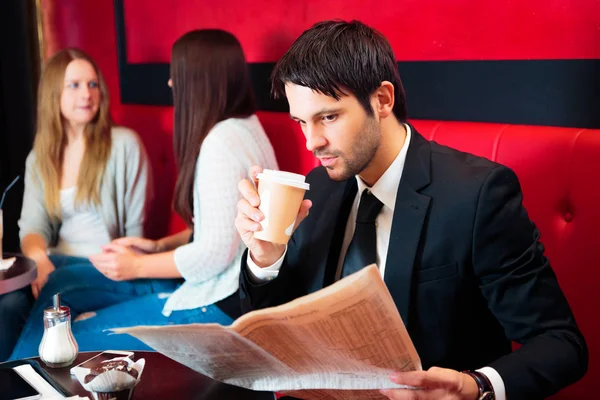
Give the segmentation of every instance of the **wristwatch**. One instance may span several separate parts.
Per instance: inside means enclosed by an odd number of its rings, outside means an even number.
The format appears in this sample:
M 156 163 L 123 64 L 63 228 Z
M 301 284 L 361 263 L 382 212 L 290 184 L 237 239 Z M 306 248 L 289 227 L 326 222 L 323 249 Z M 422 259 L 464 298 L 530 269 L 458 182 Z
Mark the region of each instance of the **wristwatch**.
M 494 389 L 491 383 L 486 375 L 478 371 L 461 371 L 464 373 L 472 377 L 475 381 L 478 387 L 478 400 L 496 400 Z

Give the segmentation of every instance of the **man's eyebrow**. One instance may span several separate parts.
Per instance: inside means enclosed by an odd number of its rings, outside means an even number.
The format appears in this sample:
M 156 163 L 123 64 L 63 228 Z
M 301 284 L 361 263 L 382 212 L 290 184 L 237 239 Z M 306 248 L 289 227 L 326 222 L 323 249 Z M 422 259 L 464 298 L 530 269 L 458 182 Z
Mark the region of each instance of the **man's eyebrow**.
M 313 114 L 311 118 L 320 117 L 318 116 L 333 114 L 339 113 L 342 110 L 339 108 L 324 108 Z M 290 113 L 290 118 L 294 120 L 301 121 L 303 120 L 299 118 L 291 114 Z

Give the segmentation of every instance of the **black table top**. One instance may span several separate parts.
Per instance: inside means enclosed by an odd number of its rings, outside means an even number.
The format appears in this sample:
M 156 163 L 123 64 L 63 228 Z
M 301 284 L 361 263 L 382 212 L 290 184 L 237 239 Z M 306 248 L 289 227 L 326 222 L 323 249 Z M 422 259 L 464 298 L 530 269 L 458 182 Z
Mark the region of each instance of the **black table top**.
M 134 360 L 145 358 L 144 370 L 140 381 L 136 387 L 132 399 L 183 399 L 206 400 L 226 399 L 247 400 L 275 400 L 274 393 L 253 391 L 215 381 L 157 352 L 135 351 Z M 72 365 L 64 368 L 47 368 L 39 358 L 35 358 L 46 372 L 61 386 L 73 394 L 91 397 L 90 393 L 86 392 L 75 377 L 70 375 L 70 368 L 98 354 L 98 352 L 81 352 Z

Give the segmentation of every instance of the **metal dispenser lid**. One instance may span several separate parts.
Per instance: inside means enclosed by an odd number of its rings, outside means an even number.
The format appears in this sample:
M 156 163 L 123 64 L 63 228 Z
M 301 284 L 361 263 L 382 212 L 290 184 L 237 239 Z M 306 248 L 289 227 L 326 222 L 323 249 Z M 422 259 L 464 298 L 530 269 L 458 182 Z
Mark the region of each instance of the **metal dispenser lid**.
M 56 293 L 53 297 L 53 306 L 44 309 L 44 318 L 49 319 L 53 319 L 59 317 L 65 317 L 70 315 L 70 311 L 69 307 L 60 305 L 60 294 Z

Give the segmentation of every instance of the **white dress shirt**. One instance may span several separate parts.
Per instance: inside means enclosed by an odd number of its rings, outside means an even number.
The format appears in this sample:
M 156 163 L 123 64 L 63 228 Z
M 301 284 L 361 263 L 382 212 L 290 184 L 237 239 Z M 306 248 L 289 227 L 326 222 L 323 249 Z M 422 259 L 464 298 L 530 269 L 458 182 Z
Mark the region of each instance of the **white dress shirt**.
M 407 153 L 411 138 L 411 127 L 405 124 L 407 134 L 404 144 L 396 158 L 376 183 L 370 189 L 357 174 L 356 177 L 358 189 L 347 223 L 335 277 L 336 280 L 340 279 L 342 268 L 347 250 L 354 234 L 359 203 L 363 189 L 369 189 L 374 196 L 384 204 L 376 219 L 377 264 L 382 278 L 385 274 L 386 261 L 397 193 L 404 167 Z M 247 264 L 251 277 L 257 283 L 271 280 L 277 277 L 287 251 L 287 249 L 279 260 L 271 266 L 264 268 L 258 267 L 248 255 Z M 505 387 L 502 379 L 496 370 L 490 367 L 485 367 L 478 370 L 487 376 L 493 386 L 497 400 L 506 400 Z

